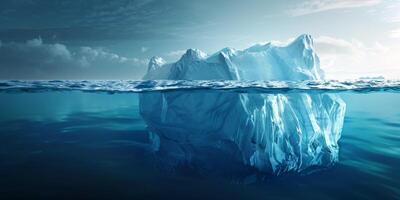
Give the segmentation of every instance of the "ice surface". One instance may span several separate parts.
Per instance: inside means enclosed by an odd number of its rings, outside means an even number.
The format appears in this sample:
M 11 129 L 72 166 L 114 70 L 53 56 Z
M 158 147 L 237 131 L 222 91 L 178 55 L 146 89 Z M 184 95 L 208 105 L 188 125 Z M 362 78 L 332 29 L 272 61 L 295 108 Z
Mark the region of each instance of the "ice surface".
M 340 137 L 345 113 L 345 104 L 336 94 L 306 93 L 285 93 L 279 94 L 257 93 L 199 92 L 175 91 L 166 93 L 146 93 L 140 95 L 140 111 L 152 134 L 155 148 L 168 165 L 188 164 L 198 168 L 211 170 L 218 166 L 227 170 L 235 167 L 238 163 L 253 167 L 260 171 L 275 174 L 279 174 L 290 171 L 302 171 L 316 167 L 323 167 L 330 166 L 338 160 L 338 141 Z M 177 63 L 166 64 L 158 58 L 151 61 L 145 79 L 192 80 L 263 80 L 290 81 L 317 80 L 323 79 L 323 73 L 319 66 L 319 60 L 314 50 L 312 37 L 308 35 L 302 35 L 286 46 L 277 46 L 270 43 L 263 45 L 257 45 L 241 51 L 227 48 L 209 56 L 199 50 L 189 49 Z

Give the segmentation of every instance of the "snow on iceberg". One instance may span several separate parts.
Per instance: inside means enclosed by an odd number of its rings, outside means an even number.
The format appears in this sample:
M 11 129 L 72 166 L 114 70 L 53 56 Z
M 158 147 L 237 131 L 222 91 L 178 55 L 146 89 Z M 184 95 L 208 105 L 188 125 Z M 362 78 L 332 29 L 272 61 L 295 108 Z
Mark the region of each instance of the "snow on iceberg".
M 224 169 L 230 168 L 239 163 L 244 165 L 253 167 L 262 172 L 277 174 L 292 171 L 300 172 L 317 167 L 325 167 L 330 166 L 338 160 L 338 141 L 340 137 L 345 113 L 345 103 L 337 96 L 333 94 L 292 93 L 288 94 L 209 92 L 172 91 L 174 92 L 140 94 L 140 112 L 147 124 L 157 151 L 168 164 L 178 165 L 183 163 L 193 165 L 199 168 L 211 170 L 219 166 Z M 323 73 L 319 66 L 319 60 L 314 50 L 312 37 L 308 35 L 302 35 L 286 46 L 277 46 L 271 43 L 264 45 L 257 45 L 241 51 L 227 48 L 209 56 L 198 50 L 190 49 L 175 63 L 166 64 L 161 58 L 155 57 L 151 59 L 145 79 L 190 80 L 277 80 L 286 81 L 319 80 L 323 79 Z

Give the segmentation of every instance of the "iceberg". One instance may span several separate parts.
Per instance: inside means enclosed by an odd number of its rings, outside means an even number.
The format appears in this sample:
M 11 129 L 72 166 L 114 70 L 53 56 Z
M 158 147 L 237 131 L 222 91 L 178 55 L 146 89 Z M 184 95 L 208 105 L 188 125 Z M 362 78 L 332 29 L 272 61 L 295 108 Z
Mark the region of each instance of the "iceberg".
M 140 112 L 148 127 L 154 149 L 166 165 L 175 166 L 187 164 L 199 169 L 212 170 L 219 167 L 224 170 L 229 170 L 240 165 L 265 173 L 277 175 L 287 172 L 303 172 L 317 168 L 328 167 L 338 161 L 338 142 L 341 135 L 346 105 L 336 94 L 307 93 L 285 93 L 279 94 L 255 93 L 176 91 L 158 93 L 140 93 Z M 230 48 L 226 48 L 212 55 L 208 55 L 196 49 L 189 49 L 176 63 L 166 63 L 161 57 L 153 57 L 150 61 L 148 71 L 143 79 L 150 80 L 264 80 L 290 81 L 321 80 L 325 77 L 320 67 L 319 59 L 313 47 L 313 38 L 309 35 L 302 35 L 285 46 L 272 43 L 261 45 L 256 45 L 244 50 L 237 50 Z

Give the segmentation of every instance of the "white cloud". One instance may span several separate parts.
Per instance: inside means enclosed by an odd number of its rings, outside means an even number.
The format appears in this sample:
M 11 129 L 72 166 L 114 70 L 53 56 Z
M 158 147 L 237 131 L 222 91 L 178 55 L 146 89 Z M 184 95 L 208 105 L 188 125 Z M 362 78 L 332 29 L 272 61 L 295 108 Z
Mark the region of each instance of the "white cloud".
M 383 1 L 381 0 L 307 0 L 296 7 L 288 11 L 289 14 L 293 16 L 299 16 L 311 14 L 330 10 L 353 8 L 371 6 L 379 4 Z
M 385 0 L 387 1 L 383 1 L 379 6 L 372 8 L 368 10 L 368 13 L 373 15 L 373 16 L 378 18 L 385 22 L 389 23 L 393 23 L 400 22 L 400 1 L 398 0 Z
M 7 43 L 1 43 L 0 48 L 0 78 L 5 79 L 138 79 L 143 75 L 147 67 L 147 60 L 142 60 L 135 58 L 127 58 L 100 48 L 85 47 L 81 47 L 75 50 L 68 49 L 66 45 L 57 43 L 44 43 L 41 38 L 36 38 L 23 43 L 17 43 L 13 42 Z
M 172 58 L 170 59 L 175 59 L 179 58 L 184 54 L 185 54 L 187 50 L 176 50 L 174 51 L 168 52 L 166 55 L 166 56 Z
M 395 29 L 397 30 L 392 30 L 390 33 L 390 37 L 395 38 L 396 38 L 400 39 L 400 29 Z
M 147 47 L 141 47 L 141 52 L 144 53 L 148 51 L 150 49 Z
M 387 47 L 379 43 L 376 43 L 372 45 L 367 45 L 357 40 L 350 40 L 352 41 L 332 37 L 322 36 L 315 38 L 315 48 L 321 60 L 321 66 L 324 70 L 328 79 L 348 79 L 357 78 L 363 76 L 379 76 L 381 75 L 387 78 L 396 79 L 400 79 L 400 59 L 398 55 L 400 54 L 400 47 Z
M 393 1 L 388 1 L 385 6 L 382 10 L 384 17 L 388 22 L 400 22 L 400 1 L 395 1 L 391 0 Z

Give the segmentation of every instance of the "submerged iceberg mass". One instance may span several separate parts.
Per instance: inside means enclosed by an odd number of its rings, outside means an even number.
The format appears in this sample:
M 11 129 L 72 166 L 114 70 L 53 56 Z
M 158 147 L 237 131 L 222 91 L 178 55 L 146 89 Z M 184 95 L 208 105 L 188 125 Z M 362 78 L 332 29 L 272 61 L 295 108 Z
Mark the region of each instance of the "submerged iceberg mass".
M 223 169 L 234 168 L 238 165 L 249 166 L 263 172 L 277 174 L 292 171 L 299 172 L 315 168 L 330 166 L 338 160 L 338 141 L 340 137 L 345 113 L 345 104 L 336 94 L 306 93 L 285 93 L 279 94 L 257 93 L 201 92 L 178 91 L 161 93 L 148 93 L 140 94 L 140 112 L 148 126 L 155 149 L 165 162 L 169 165 L 189 164 L 202 169 L 211 170 L 219 167 Z M 167 63 L 157 56 L 150 60 L 148 72 L 143 79 L 150 80 L 158 79 L 177 80 L 270 80 L 287 81 L 322 80 L 324 76 L 319 64 L 319 60 L 313 47 L 313 41 L 310 35 L 302 35 L 286 46 L 277 46 L 270 43 L 263 45 L 257 45 L 241 51 L 227 48 L 209 56 L 198 50 L 190 49 L 175 63 Z

